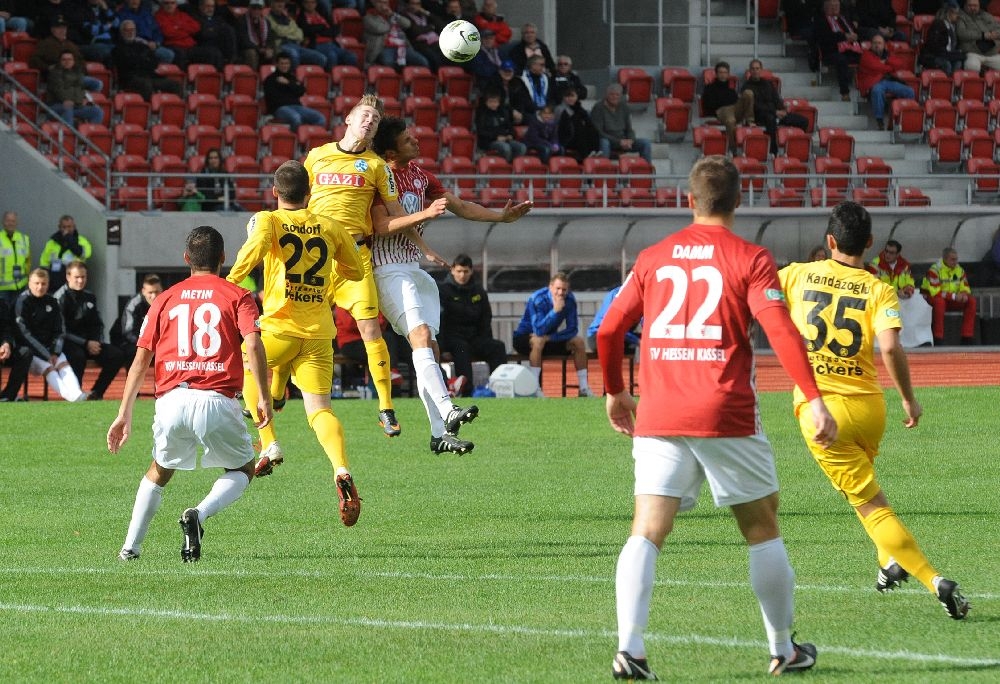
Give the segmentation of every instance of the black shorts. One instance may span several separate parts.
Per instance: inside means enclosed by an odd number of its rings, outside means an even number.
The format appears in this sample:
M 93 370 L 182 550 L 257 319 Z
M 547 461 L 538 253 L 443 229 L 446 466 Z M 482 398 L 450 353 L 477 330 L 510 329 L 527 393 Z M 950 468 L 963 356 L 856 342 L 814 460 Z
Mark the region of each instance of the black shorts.
M 567 355 L 569 351 L 567 347 L 568 340 L 563 341 L 547 341 L 542 351 L 543 356 Z M 530 354 L 531 349 L 530 342 L 530 335 L 515 335 L 512 340 L 513 349 L 518 353 L 526 356 Z

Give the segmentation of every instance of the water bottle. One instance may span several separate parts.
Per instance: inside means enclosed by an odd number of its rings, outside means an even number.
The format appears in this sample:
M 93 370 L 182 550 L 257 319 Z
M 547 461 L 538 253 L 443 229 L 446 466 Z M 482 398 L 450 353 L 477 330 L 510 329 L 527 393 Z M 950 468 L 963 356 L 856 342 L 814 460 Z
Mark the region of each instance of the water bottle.
M 342 384 L 340 378 L 335 376 L 333 380 L 333 385 L 331 397 L 335 399 L 339 399 L 343 397 Z

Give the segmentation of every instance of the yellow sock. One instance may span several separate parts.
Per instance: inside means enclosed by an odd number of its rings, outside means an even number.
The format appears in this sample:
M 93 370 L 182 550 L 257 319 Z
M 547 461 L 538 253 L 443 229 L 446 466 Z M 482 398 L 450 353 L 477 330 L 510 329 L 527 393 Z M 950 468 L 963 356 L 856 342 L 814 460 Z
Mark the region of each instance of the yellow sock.
M 380 337 L 377 341 L 364 341 L 367 354 L 370 374 L 378 395 L 380 410 L 393 409 L 393 404 L 391 394 L 391 372 L 389 352 L 384 339 Z
M 914 537 L 902 523 L 890 507 L 881 507 L 862 519 L 862 524 L 879 551 L 879 559 L 881 564 L 883 555 L 891 556 L 909 573 L 927 587 L 930 592 L 935 593 L 933 578 L 938 574 L 920 549 Z
M 273 369 L 269 390 L 272 398 L 280 400 L 285 398 L 287 383 L 291 374 L 291 366 L 281 366 Z
M 344 435 L 342 425 L 330 408 L 323 408 L 307 416 L 309 425 L 314 431 L 321 446 L 325 452 L 335 471 L 339 468 L 349 469 L 345 448 Z
M 259 417 L 257 415 L 257 406 L 260 395 L 259 389 L 254 380 L 252 375 L 249 371 L 245 371 L 244 375 L 243 396 L 246 408 L 253 414 L 255 422 Z M 262 451 L 268 448 L 276 439 L 273 419 L 268 425 L 258 430 L 261 441 L 261 447 Z

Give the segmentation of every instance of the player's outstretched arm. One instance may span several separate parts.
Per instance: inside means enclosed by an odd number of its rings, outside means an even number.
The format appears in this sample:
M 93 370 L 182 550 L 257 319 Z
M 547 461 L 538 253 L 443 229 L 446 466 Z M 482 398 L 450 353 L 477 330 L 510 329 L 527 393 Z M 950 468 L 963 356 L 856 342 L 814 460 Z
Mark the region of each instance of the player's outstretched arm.
M 378 235 L 387 235 L 408 230 L 442 215 L 447 207 L 446 198 L 438 198 L 421 211 L 407 214 L 398 201 L 376 202 L 373 206 L 371 212 L 374 233 Z
M 138 346 L 133 363 L 128 372 L 123 396 L 118 415 L 110 427 L 107 436 L 107 445 L 110 452 L 116 454 L 127 441 L 130 435 L 133 409 L 139 390 L 144 383 L 147 371 L 154 355 L 152 351 Z
M 883 361 L 889 375 L 901 397 L 903 409 L 906 414 L 904 425 L 908 428 L 916 427 L 922 414 L 922 407 L 916 398 L 913 389 L 906 354 L 899 341 L 899 329 L 891 328 L 878 333 L 878 339 L 880 351 Z
M 518 220 L 530 211 L 533 206 L 533 202 L 527 201 L 515 205 L 512 200 L 508 200 L 503 210 L 499 212 L 486 208 L 479 204 L 462 199 L 450 192 L 446 192 L 444 197 L 447 201 L 448 210 L 460 217 L 469 220 L 484 222 L 499 222 L 510 223 Z

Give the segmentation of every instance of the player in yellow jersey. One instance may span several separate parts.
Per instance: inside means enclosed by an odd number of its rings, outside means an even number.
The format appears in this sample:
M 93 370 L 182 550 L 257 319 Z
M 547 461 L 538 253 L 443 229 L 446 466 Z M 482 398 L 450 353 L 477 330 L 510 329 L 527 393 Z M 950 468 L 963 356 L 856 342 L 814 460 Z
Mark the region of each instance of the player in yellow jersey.
M 399 203 L 393 175 L 386 162 L 368 148 L 383 114 L 382 102 L 373 94 L 366 94 L 344 119 L 348 129 L 341 141 L 320 146 L 309 152 L 304 164 L 309 173 L 312 196 L 308 207 L 315 213 L 335 218 L 351 233 L 359 247 L 364 269 L 364 279 L 359 282 L 351 282 L 341 278 L 336 279 L 336 305 L 350 311 L 356 321 L 367 352 L 369 371 L 379 398 L 379 420 L 386 435 L 392 437 L 400 434 L 400 427 L 395 415 L 391 394 L 391 374 L 389 354 L 378 322 L 379 304 L 372 268 L 370 251 L 373 232 L 370 211 L 376 193 L 381 197 L 392 219 L 419 222 L 408 216 Z M 421 220 L 433 218 L 445 212 L 444 200 L 430 204 Z
M 871 217 L 861 205 L 846 201 L 834 208 L 828 223 L 825 242 L 833 257 L 823 261 L 792 264 L 778 272 L 793 322 L 803 336 L 818 387 L 841 429 L 835 442 L 824 448 L 810 439 L 815 432 L 810 411 L 798 386 L 795 390 L 795 410 L 808 448 L 835 488 L 844 495 L 877 548 L 879 564 L 876 587 L 879 592 L 891 591 L 913 574 L 935 595 L 953 619 L 963 619 L 970 608 L 957 583 L 938 574 L 920 549 L 915 539 L 895 514 L 876 479 L 873 465 L 885 427 L 886 411 L 884 396 L 873 359 L 876 340 L 889 376 L 901 396 L 906 428 L 915 428 L 923 411 L 913 392 L 907 359 L 899 340 L 901 325 L 896 290 L 865 270 L 864 251 L 872 245 Z
M 288 368 L 294 375 L 302 394 L 307 420 L 334 468 L 341 519 L 346 526 L 354 525 L 360 514 L 360 500 L 348 466 L 342 425 L 332 412 L 330 401 L 333 360 L 332 343 L 337 333 L 330 311 L 330 299 L 334 277 L 355 281 L 363 278 L 363 268 L 356 245 L 348 232 L 332 219 L 317 215 L 307 208 L 310 187 L 307 173 L 301 163 L 288 160 L 275 171 L 272 192 L 278 200 L 278 210 L 257 212 L 248 223 L 248 239 L 239 252 L 227 280 L 238 284 L 262 261 L 264 268 L 263 313 L 260 320 L 261 335 L 270 368 Z M 274 435 L 272 424 L 261 429 L 261 439 L 265 448 L 255 470 L 258 476 L 270 474 L 272 468 L 284 459 Z M 245 374 L 243 392 L 247 407 L 256 407 L 261 390 L 250 376 Z

